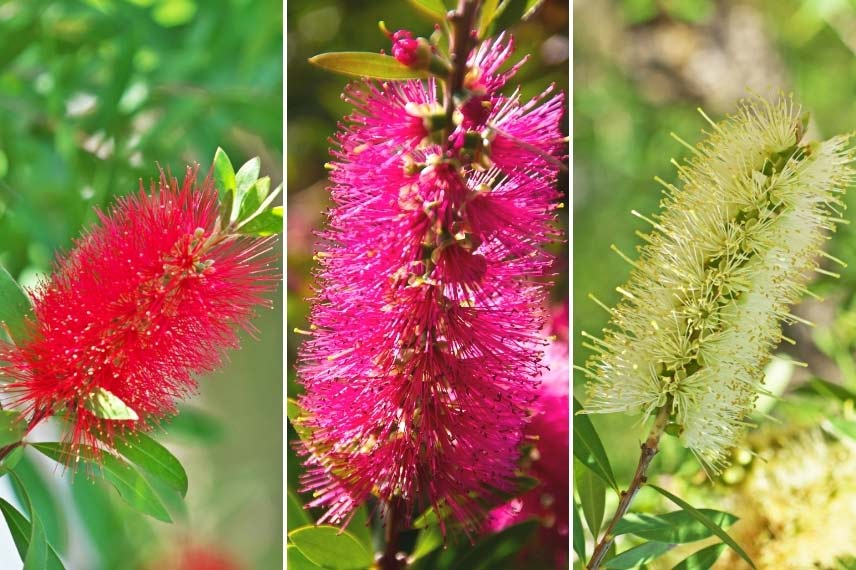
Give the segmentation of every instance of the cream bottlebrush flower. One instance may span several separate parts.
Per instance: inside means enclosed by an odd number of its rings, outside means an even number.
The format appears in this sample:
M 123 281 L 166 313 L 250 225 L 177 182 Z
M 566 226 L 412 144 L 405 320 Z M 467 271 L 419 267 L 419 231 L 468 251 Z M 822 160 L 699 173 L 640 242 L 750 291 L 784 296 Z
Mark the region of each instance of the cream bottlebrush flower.
M 588 362 L 588 412 L 628 412 L 648 415 L 671 401 L 673 420 L 678 424 L 682 441 L 710 471 L 717 472 L 726 462 L 726 451 L 737 442 L 762 387 L 763 369 L 782 337 L 779 323 L 797 321 L 788 308 L 801 297 L 812 270 L 818 270 L 818 254 L 844 208 L 840 197 L 853 177 L 849 136 L 838 136 L 824 142 L 803 143 L 804 125 L 798 106 L 783 96 L 774 104 L 757 98 L 741 102 L 737 114 L 716 125 L 686 163 L 678 166 L 681 189 L 667 183 L 661 213 L 648 220 L 655 229 L 645 239 L 628 284 L 618 290 L 624 297 L 611 312 L 611 323 L 600 340 L 589 336 L 594 354 Z
M 838 560 L 856 555 L 856 460 L 856 450 L 850 441 L 827 441 L 818 429 L 789 435 L 784 439 L 760 450 L 746 476 L 734 489 L 734 494 L 728 498 L 729 507 L 740 519 L 729 531 L 755 562 L 757 570 L 776 570 L 837 569 Z M 718 570 L 749 570 L 749 566 L 731 551 L 727 551 L 714 567 Z

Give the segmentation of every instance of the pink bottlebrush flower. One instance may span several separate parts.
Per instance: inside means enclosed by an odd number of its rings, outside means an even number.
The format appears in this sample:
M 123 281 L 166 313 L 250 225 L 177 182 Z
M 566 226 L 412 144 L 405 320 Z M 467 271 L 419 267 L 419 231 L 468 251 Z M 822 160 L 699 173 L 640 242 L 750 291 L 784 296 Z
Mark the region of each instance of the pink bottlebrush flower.
M 486 532 L 497 532 L 507 527 L 531 518 L 538 518 L 542 523 L 539 548 L 550 552 L 557 568 L 566 568 L 568 559 L 569 515 L 568 503 L 569 499 L 569 368 L 567 339 L 552 342 L 545 351 L 543 363 L 548 369 L 542 380 L 537 406 L 537 413 L 524 432 L 535 441 L 527 461 L 527 473 L 539 480 L 540 484 L 523 496 L 493 510 L 483 526 Z
M 524 429 L 536 395 L 541 365 L 544 283 L 535 279 L 549 273 L 553 258 L 542 247 L 557 237 L 554 221 L 556 171 L 564 151 L 558 125 L 563 112 L 560 97 L 549 103 L 547 112 L 530 105 L 517 113 L 518 99 L 495 96 L 505 129 L 523 135 L 537 151 L 519 150 L 517 163 L 502 162 L 486 168 L 467 159 L 468 145 L 445 147 L 440 132 L 446 111 L 437 103 L 437 85 L 431 80 L 352 84 L 345 95 L 356 107 L 335 139 L 331 178 L 334 205 L 320 243 L 317 297 L 311 313 L 312 335 L 302 346 L 298 375 L 307 391 L 298 401 L 306 413 L 300 421 L 306 465 L 302 488 L 315 494 L 310 507 L 327 507 L 319 522 L 344 523 L 358 505 L 374 494 L 385 502 L 402 503 L 408 519 L 420 506 L 446 507 L 469 531 L 479 527 L 484 502 L 498 491 L 511 491 Z M 530 138 L 533 120 L 549 140 Z M 466 138 L 469 128 L 491 129 L 475 121 L 458 129 Z M 493 64 L 485 64 L 484 78 L 493 77 Z M 484 62 L 489 53 L 470 58 Z M 492 115 L 498 106 L 488 101 Z M 492 159 L 489 148 L 482 159 Z
M 2 346 L 3 373 L 15 380 L 5 387 L 13 405 L 24 407 L 32 417 L 31 426 L 52 414 L 67 419 L 73 426 L 66 438 L 75 446 L 97 443 L 96 436 L 109 441 L 114 433 L 145 429 L 148 422 L 175 413 L 175 400 L 196 388 L 193 375 L 213 370 L 221 364 L 224 350 L 239 346 L 235 328 L 252 332 L 253 307 L 271 304 L 262 296 L 276 286 L 271 262 L 271 240 L 242 237 L 221 228 L 217 192 L 210 178 L 196 186 L 197 168 L 188 168 L 182 185 L 162 174 L 157 189 L 121 198 L 108 214 L 99 214 L 100 224 L 87 232 L 69 253 L 57 260 L 52 277 L 33 294 L 34 317 L 28 322 L 29 337 L 19 344 Z M 103 419 L 93 411 L 92 402 L 102 390 L 118 398 L 131 410 L 132 418 L 124 420 Z
M 417 51 L 419 47 L 419 41 L 415 39 L 410 31 L 406 30 L 400 30 L 392 34 L 391 39 L 393 43 L 392 48 L 393 57 L 401 63 L 408 66 L 416 64 L 418 60 L 418 56 Z

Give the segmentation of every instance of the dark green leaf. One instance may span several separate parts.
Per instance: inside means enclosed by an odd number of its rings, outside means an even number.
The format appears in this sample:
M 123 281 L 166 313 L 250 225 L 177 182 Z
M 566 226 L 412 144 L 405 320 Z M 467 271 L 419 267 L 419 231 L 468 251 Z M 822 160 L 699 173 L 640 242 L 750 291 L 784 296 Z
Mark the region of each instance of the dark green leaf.
M 327 70 L 346 76 L 394 80 L 414 79 L 427 77 L 427 72 L 412 69 L 400 63 L 392 56 L 368 52 L 331 52 L 317 55 L 309 59 L 310 63 Z
M 289 539 L 309 561 L 331 570 L 364 570 L 373 563 L 373 555 L 358 539 L 348 532 L 332 526 L 324 525 L 303 527 L 293 531 L 288 534 Z
M 572 531 L 573 547 L 580 560 L 586 560 L 586 548 L 585 537 L 579 512 L 580 506 L 575 500 L 573 503 L 573 526 Z
M 355 512 L 354 516 L 345 529 L 359 540 L 369 552 L 373 551 L 373 547 L 371 533 L 371 528 L 368 522 L 367 507 L 359 507 Z
M 617 523 L 613 535 L 632 534 L 647 540 L 675 544 L 692 542 L 713 536 L 712 531 L 687 511 L 676 511 L 662 515 L 642 514 L 630 513 Z M 736 521 L 737 517 L 729 513 L 708 509 L 699 509 L 699 512 L 706 516 L 719 527 L 726 528 Z
M 628 570 L 649 562 L 659 557 L 673 547 L 674 545 L 657 542 L 647 542 L 632 548 L 619 554 L 602 565 L 602 568 L 613 570 Z
M 574 398 L 573 409 L 574 413 L 573 424 L 573 449 L 575 457 L 610 486 L 618 492 L 618 487 L 603 445 L 591 421 L 587 415 L 579 413 L 584 409 L 576 398 Z
M 287 559 L 287 567 L 291 570 L 323 570 L 321 567 L 308 560 L 295 545 L 289 544 L 286 549 Z
M 721 528 L 706 515 L 690 505 L 686 502 L 668 491 L 657 486 L 649 484 L 648 486 L 659 492 L 674 503 L 686 511 L 693 515 L 694 518 L 702 523 L 746 561 L 752 568 L 756 568 L 754 564 L 742 548 Z
M 409 559 L 413 562 L 423 558 L 437 549 L 443 544 L 443 538 L 440 529 L 438 525 L 433 525 L 425 528 L 418 535 L 414 549 Z
M 118 439 L 114 440 L 114 446 L 117 451 L 137 466 L 166 483 L 170 487 L 180 493 L 183 498 L 186 494 L 188 486 L 188 479 L 184 468 L 177 458 L 161 444 L 144 433 L 138 433 L 126 439 Z
M 3 266 L 0 266 L 0 323 L 5 325 L 14 341 L 22 341 L 26 335 L 25 317 L 31 312 L 31 302 L 29 297 Z
M 435 21 L 439 21 L 445 19 L 446 9 L 441 0 L 408 0 L 408 2 L 418 9 L 418 10 L 434 19 Z
M 96 455 L 94 450 L 86 446 L 81 446 L 80 453 L 81 458 L 100 470 L 106 480 L 112 484 L 119 494 L 126 502 L 137 510 L 163 522 L 172 522 L 168 512 L 160 499 L 145 478 L 129 464 L 106 452 L 102 452 L 97 462 L 92 460 Z M 66 444 L 60 443 L 36 443 L 33 447 L 52 459 L 63 464 L 70 464 L 76 460 L 78 456 L 72 452 Z
M 20 504 L 25 505 L 31 503 L 44 527 L 50 544 L 55 547 L 62 549 L 65 544 L 65 522 L 59 507 L 56 496 L 40 471 L 30 457 L 29 452 L 25 455 L 23 447 L 19 447 L 20 454 L 18 463 L 14 468 L 15 477 L 11 478 L 14 493 Z M 30 515 L 29 510 L 25 514 Z
M 139 419 L 137 413 L 119 398 L 104 388 L 97 387 L 84 399 L 84 405 L 92 414 L 101 419 L 114 420 L 131 420 L 135 421 Z
M 33 528 L 29 520 L 8 502 L 0 497 L 0 509 L 9 529 L 17 550 L 23 561 L 27 560 L 30 552 L 30 545 L 32 544 Z M 47 552 L 41 567 L 33 566 L 29 567 L 49 570 L 65 570 L 61 560 L 53 548 L 45 540 L 44 544 Z M 33 552 L 33 556 L 44 551 L 42 546 L 37 544 Z M 44 538 L 43 530 L 40 534 Z M 36 562 L 35 557 L 31 563 Z
M 289 528 L 295 528 L 310 525 L 314 522 L 307 510 L 303 508 L 303 504 L 298 496 L 292 489 L 287 489 L 287 520 Z
M 489 570 L 502 567 L 510 558 L 518 554 L 521 549 L 528 541 L 539 525 L 538 521 L 530 520 L 509 527 L 500 532 L 487 537 L 473 547 L 466 550 L 465 554 L 458 559 L 452 567 L 452 570 Z
M 26 422 L 19 412 L 12 410 L 0 410 L 0 447 L 4 447 L 21 441 L 25 434 L 28 427 Z
M 709 570 L 714 564 L 727 545 L 720 543 L 702 549 L 694 553 L 672 568 L 672 570 Z
M 2 467 L 8 470 L 12 470 L 16 468 L 16 467 L 24 456 L 24 450 L 23 446 L 18 446 L 9 453 L 2 461 Z
M 575 460 L 574 478 L 578 495 L 585 520 L 593 536 L 598 536 L 605 512 L 605 501 L 606 487 L 603 481 Z

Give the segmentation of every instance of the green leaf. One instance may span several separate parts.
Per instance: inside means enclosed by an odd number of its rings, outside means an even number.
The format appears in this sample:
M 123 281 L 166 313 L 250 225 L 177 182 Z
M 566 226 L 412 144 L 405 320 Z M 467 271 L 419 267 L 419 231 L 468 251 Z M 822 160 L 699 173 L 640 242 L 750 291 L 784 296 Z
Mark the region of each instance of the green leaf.
M 11 480 L 14 493 L 20 504 L 26 506 L 29 502 L 38 514 L 40 520 L 43 525 L 49 542 L 52 546 L 62 549 L 65 544 L 65 520 L 60 510 L 57 499 L 49 484 L 28 453 L 24 453 L 23 447 L 19 447 L 21 454 L 18 462 L 14 469 L 14 476 Z M 29 510 L 25 514 L 30 515 Z
M 687 511 L 677 511 L 661 515 L 643 514 L 630 513 L 617 523 L 613 535 L 632 534 L 647 540 L 675 544 L 692 542 L 713 536 L 712 531 Z M 697 510 L 703 514 L 719 527 L 726 528 L 736 521 L 737 517 L 729 513 L 708 509 Z
M 829 417 L 828 420 L 838 434 L 838 435 L 842 435 L 852 440 L 856 441 L 856 423 L 848 421 L 838 417 Z
M 310 514 L 307 510 L 303 508 L 303 504 L 298 496 L 292 489 L 287 489 L 287 520 L 289 528 L 295 528 L 310 525 L 314 523 Z
M 158 442 L 144 433 L 138 433 L 125 439 L 117 438 L 114 442 L 114 447 L 120 454 L 145 471 L 161 480 L 171 488 L 180 493 L 182 497 L 186 496 L 188 485 L 188 478 L 185 470 L 180 462 L 171 452 Z
M 671 569 L 673 570 L 710 570 L 726 546 L 722 542 L 699 550 L 683 560 Z
M 27 423 L 18 411 L 11 410 L 0 410 L 0 447 L 4 447 L 21 441 L 26 433 L 28 427 Z
M 360 507 L 355 512 L 353 517 L 345 529 L 362 543 L 369 552 L 373 551 L 371 528 L 368 523 L 367 507 Z
M 37 516 L 34 520 L 36 525 L 32 525 L 30 521 L 14 507 L 4 499 L 0 498 L 0 509 L 9 529 L 19 554 L 25 563 L 24 570 L 64 570 L 63 564 L 57 553 L 47 542 L 46 537 Z
M 12 470 L 16 468 L 16 467 L 24 456 L 24 450 L 23 446 L 18 446 L 9 453 L 2 461 L 2 467 L 8 470 Z
M 252 187 L 258 179 L 260 170 L 260 161 L 259 157 L 254 157 L 241 166 L 235 176 L 235 190 L 232 194 L 233 201 L 229 218 L 229 222 L 235 222 L 239 219 L 239 214 L 243 206 L 243 202 Z
M 421 12 L 437 21 L 445 20 L 446 8 L 440 0 L 408 0 L 408 2 Z
M 674 545 L 657 542 L 647 542 L 632 548 L 619 554 L 602 565 L 603 568 L 613 570 L 628 570 L 649 562 L 657 558 L 672 548 Z
M 481 8 L 481 12 L 478 30 L 478 34 L 479 38 L 485 38 L 491 23 L 496 15 L 496 11 L 498 6 L 498 0 L 484 0 Z
M 84 401 L 85 408 L 98 418 L 110 420 L 117 420 L 122 421 L 126 420 L 135 421 L 139 419 L 137 413 L 119 398 L 107 390 L 101 387 L 97 387 L 94 391 L 89 394 Z
M 278 206 L 260 213 L 238 228 L 240 233 L 262 237 L 282 233 L 283 229 L 283 208 Z
M 573 449 L 575 457 L 605 482 L 618 492 L 618 487 L 603 445 L 591 421 L 587 415 L 579 413 L 584 409 L 578 400 L 574 397 L 573 409 L 574 413 L 573 426 Z
M 585 537 L 579 512 L 580 506 L 575 500 L 573 503 L 573 527 L 572 531 L 573 547 L 580 560 L 586 560 L 586 548 Z
M 286 546 L 287 566 L 290 570 L 323 570 L 321 567 L 308 560 L 295 545 L 291 544 Z
M 240 196 L 247 193 L 252 186 L 258 180 L 260 171 L 260 157 L 254 157 L 241 166 L 235 176 L 235 183 L 238 196 Z
M 168 512 L 160 499 L 142 475 L 129 464 L 107 452 L 101 452 L 99 457 L 95 450 L 87 446 L 81 446 L 79 455 L 72 452 L 67 444 L 59 443 L 38 443 L 31 446 L 50 458 L 65 465 L 71 464 L 79 457 L 100 470 L 104 478 L 111 483 L 122 498 L 131 506 L 137 510 L 163 522 L 172 522 Z M 97 456 L 99 460 L 95 461 L 92 458 Z
M 509 527 L 498 533 L 489 536 L 465 552 L 452 566 L 452 570 L 490 570 L 501 567 L 512 557 L 517 555 L 530 538 L 539 525 L 538 521 L 530 520 Z
M 414 549 L 409 558 L 411 563 L 423 558 L 437 549 L 443 544 L 443 539 L 442 534 L 438 525 L 431 525 L 419 532 Z
M 359 540 L 350 533 L 329 525 L 302 527 L 291 532 L 287 535 L 291 541 L 309 561 L 331 570 L 364 570 L 373 564 L 373 555 Z
M 399 62 L 392 56 L 368 52 L 332 52 L 317 55 L 308 59 L 311 64 L 339 74 L 353 77 L 396 80 L 415 79 L 427 77 L 427 72 L 412 69 Z
M 544 2 L 544 0 L 527 0 L 521 20 L 525 21 L 529 19 L 534 15 Z
M 647 485 L 657 491 L 689 513 L 708 528 L 725 543 L 730 547 L 754 569 L 755 565 L 743 550 L 729 535 L 706 515 L 690 505 L 684 500 L 661 488 L 655 485 Z
M 288 398 L 286 410 L 288 418 L 301 440 L 306 441 L 311 435 L 310 430 L 301 424 L 299 417 L 304 413 L 298 402 L 293 398 Z
M 222 148 L 218 147 L 215 153 L 214 160 L 214 181 L 220 197 L 221 206 L 230 203 L 227 199 L 228 194 L 236 192 L 236 176 L 231 162 L 227 154 Z
M 266 176 L 257 180 L 248 190 L 241 204 L 240 213 L 238 217 L 238 221 L 243 221 L 248 219 L 259 210 L 269 193 L 270 189 L 270 177 Z
M 30 298 L 4 267 L 0 264 L 0 323 L 5 324 L 13 340 L 20 341 L 26 337 L 27 331 L 25 324 L 25 318 L 31 311 L 32 307 Z
M 574 477 L 577 491 L 585 520 L 593 536 L 598 536 L 605 512 L 605 503 L 606 487 L 603 481 L 592 473 L 593 472 L 579 464 L 578 459 L 575 464 Z

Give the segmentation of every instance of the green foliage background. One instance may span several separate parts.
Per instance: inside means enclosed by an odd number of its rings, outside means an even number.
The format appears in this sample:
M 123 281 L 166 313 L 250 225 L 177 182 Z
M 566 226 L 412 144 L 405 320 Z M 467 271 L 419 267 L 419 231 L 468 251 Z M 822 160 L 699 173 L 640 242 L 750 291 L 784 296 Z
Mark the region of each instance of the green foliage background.
M 218 146 L 223 146 L 237 166 L 256 154 L 262 158 L 262 175 L 270 175 L 275 185 L 282 179 L 282 4 L 277 0 L 9 0 L 0 2 L 0 260 L 21 283 L 31 286 L 50 269 L 55 252 L 67 249 L 84 228 L 95 220 L 95 208 L 107 209 L 117 196 L 132 191 L 158 174 L 158 165 L 181 177 L 188 163 L 198 162 L 205 173 Z M 70 478 L 31 457 L 35 475 L 46 486 L 38 501 L 54 512 L 48 530 L 63 547 L 68 568 L 107 569 L 164 568 L 188 548 L 222 553 L 246 569 L 281 568 L 282 504 L 281 482 L 282 308 L 275 293 L 275 310 L 260 314 L 258 340 L 247 337 L 224 370 L 200 381 L 201 394 L 189 403 L 190 410 L 166 428 L 165 442 L 184 462 L 191 480 L 185 508 L 172 504 L 177 524 L 165 525 L 128 511 L 113 495 L 79 475 L 69 489 Z

